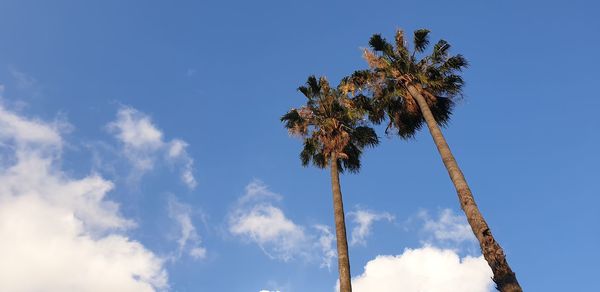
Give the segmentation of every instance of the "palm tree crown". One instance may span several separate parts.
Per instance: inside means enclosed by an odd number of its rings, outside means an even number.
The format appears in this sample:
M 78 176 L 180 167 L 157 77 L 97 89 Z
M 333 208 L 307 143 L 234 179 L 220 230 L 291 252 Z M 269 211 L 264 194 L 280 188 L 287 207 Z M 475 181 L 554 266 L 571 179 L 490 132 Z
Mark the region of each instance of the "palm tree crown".
M 362 119 L 365 113 L 363 108 L 357 106 L 356 102 L 350 99 L 339 90 L 331 87 L 325 77 L 316 78 L 315 76 L 310 76 L 305 85 L 297 88 L 307 99 L 305 106 L 294 108 L 281 117 L 290 134 L 304 138 L 304 147 L 300 155 L 301 162 L 305 166 L 311 162 L 319 168 L 327 167 L 331 158 L 334 156 L 340 166 L 340 171 L 347 170 L 351 172 L 357 172 L 360 167 L 360 157 L 365 147 L 377 145 L 379 141 L 375 131 L 366 125 Z
M 358 94 L 355 99 L 369 111 L 369 119 L 376 124 L 383 122 L 387 117 L 389 121 L 386 132 L 393 129 L 401 138 L 411 138 L 424 125 L 424 119 L 415 100 L 408 92 L 408 85 L 418 86 L 425 97 L 437 123 L 444 127 L 448 122 L 452 111 L 453 97 L 462 96 L 463 79 L 459 74 L 462 69 L 467 66 L 467 61 L 461 54 L 449 56 L 450 44 L 444 40 L 438 41 L 429 55 L 424 55 L 429 43 L 429 29 L 419 29 L 414 32 L 413 49 L 411 53 L 405 41 L 403 30 L 397 30 L 395 37 L 395 47 L 378 34 L 373 35 L 369 42 L 371 50 L 365 49 L 363 56 L 369 64 L 370 70 L 361 70 L 354 72 L 351 76 L 344 78 L 340 87 L 343 93 L 352 93 L 370 91 L 371 98 L 366 98 L 363 94 Z

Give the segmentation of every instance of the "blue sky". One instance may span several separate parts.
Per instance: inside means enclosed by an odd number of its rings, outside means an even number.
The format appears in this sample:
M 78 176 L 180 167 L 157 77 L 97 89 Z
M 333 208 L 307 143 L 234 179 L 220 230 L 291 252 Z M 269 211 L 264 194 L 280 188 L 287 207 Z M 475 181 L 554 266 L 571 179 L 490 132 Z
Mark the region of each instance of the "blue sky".
M 597 51 L 600 44 L 598 4 L 592 1 L 507 1 L 485 4 L 480 1 L 370 1 L 304 1 L 300 2 L 270 1 L 171 2 L 161 1 L 1 1 L 0 6 L 0 182 L 0 218 L 15 228 L 0 227 L 0 252 L 14 255 L 0 264 L 0 271 L 12 271 L 13 280 L 0 290 L 34 291 L 36 286 L 94 290 L 85 284 L 103 283 L 114 291 L 168 290 L 173 291 L 334 291 L 337 261 L 331 258 L 332 207 L 328 171 L 299 166 L 300 141 L 288 136 L 278 119 L 286 110 L 304 101 L 296 90 L 311 74 L 324 75 L 334 82 L 354 70 L 367 67 L 360 53 L 374 32 L 391 38 L 395 29 L 430 28 L 433 40 L 446 39 L 471 62 L 464 74 L 467 86 L 445 135 L 472 188 L 481 209 L 526 291 L 589 291 L 600 254 L 598 165 L 600 161 L 597 111 L 600 101 L 593 85 L 599 80 Z M 489 282 L 476 245 L 465 230 L 456 195 L 427 131 L 408 142 L 382 135 L 382 145 L 365 153 L 361 174 L 341 176 L 350 233 L 357 237 L 350 248 L 352 273 L 362 291 L 373 291 L 377 271 L 365 272 L 365 264 L 404 271 L 389 281 L 401 280 L 409 292 L 412 272 L 433 278 L 424 289 L 435 289 L 446 270 L 458 273 L 455 278 L 480 285 L 455 291 L 487 291 Z M 73 254 L 38 255 L 26 249 L 56 239 L 47 252 L 72 248 Z M 430 257 L 433 264 L 450 268 L 436 272 L 410 264 Z M 83 271 L 96 272 L 98 276 L 81 276 L 80 284 L 59 278 Z M 37 266 L 36 271 L 15 268 Z

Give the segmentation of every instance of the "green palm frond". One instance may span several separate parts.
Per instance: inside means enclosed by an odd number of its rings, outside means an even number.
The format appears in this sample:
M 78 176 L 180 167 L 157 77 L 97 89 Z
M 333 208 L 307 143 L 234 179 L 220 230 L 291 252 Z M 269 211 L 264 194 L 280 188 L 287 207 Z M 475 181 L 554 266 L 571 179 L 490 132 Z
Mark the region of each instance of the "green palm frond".
M 290 111 L 283 115 L 280 119 L 281 122 L 284 122 L 284 127 L 287 129 L 291 129 L 298 124 L 303 122 L 303 120 L 296 109 L 291 109 Z
M 373 110 L 372 100 L 370 99 L 365 95 L 361 93 L 361 94 L 356 95 L 352 100 L 353 100 L 355 106 L 360 110 L 367 113 Z
M 450 98 L 448 98 L 437 96 L 436 101 L 433 106 L 430 106 L 432 113 L 436 119 L 437 123 L 441 125 L 441 126 L 445 126 L 449 123 L 454 103 Z
M 362 149 L 353 144 L 349 143 L 343 150 L 348 157 L 347 159 L 338 159 L 338 163 L 340 171 L 341 172 L 347 171 L 351 173 L 357 173 L 361 166 L 360 156 L 362 155 Z
M 378 145 L 379 141 L 378 137 L 375 131 L 370 127 L 364 126 L 360 126 L 355 128 L 352 134 L 352 142 L 358 147 L 362 148 L 369 147 L 373 147 Z
M 316 156 L 319 152 L 319 148 L 318 150 L 319 145 L 317 140 L 312 137 L 309 137 L 304 139 L 304 145 L 303 149 L 300 154 L 300 156 L 301 162 L 303 166 L 307 166 L 311 161 L 315 160 L 315 154 Z
M 357 70 L 350 76 L 349 77 L 349 81 L 353 82 L 354 83 L 356 87 L 361 88 L 367 86 L 372 79 L 372 75 L 371 71 L 367 70 Z
M 369 42 L 369 44 L 374 51 L 387 53 L 392 51 L 392 45 L 387 42 L 384 38 L 382 38 L 380 34 L 373 34 Z
M 304 96 L 310 99 L 311 98 L 310 95 L 311 97 L 311 92 L 308 87 L 304 86 L 299 86 L 297 90 L 301 92 Z
M 443 62 L 444 62 L 448 54 L 448 52 L 451 46 L 447 41 L 443 40 L 439 40 L 434 46 L 433 51 L 431 55 L 431 60 L 436 64 Z
M 419 29 L 415 31 L 414 32 L 414 48 L 415 52 L 421 53 L 424 52 L 427 47 L 429 43 L 429 36 L 428 38 L 430 31 L 427 29 Z
M 453 70 L 460 71 L 468 66 L 468 61 L 460 54 L 458 54 L 447 59 L 440 67 L 440 69 L 444 71 L 444 72 Z

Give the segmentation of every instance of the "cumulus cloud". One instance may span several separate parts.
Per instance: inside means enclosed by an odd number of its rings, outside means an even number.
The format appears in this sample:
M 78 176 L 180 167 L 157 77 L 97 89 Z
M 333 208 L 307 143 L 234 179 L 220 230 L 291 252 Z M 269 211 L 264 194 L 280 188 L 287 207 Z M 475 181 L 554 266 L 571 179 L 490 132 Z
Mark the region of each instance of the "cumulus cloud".
M 394 220 L 394 216 L 389 213 L 385 212 L 376 212 L 364 209 L 357 208 L 357 210 L 347 214 L 352 218 L 352 222 L 357 225 L 352 229 L 350 245 L 366 245 L 366 237 L 370 234 L 372 226 L 374 222 L 379 221 L 385 220 L 391 222 Z
M 0 217 L 0 273 L 3 279 L 0 283 L 0 290 L 5 291 L 154 291 L 167 289 L 167 275 L 163 267 L 163 261 L 140 243 L 127 237 L 123 232 L 135 225 L 133 221 L 120 216 L 118 204 L 105 198 L 107 193 L 113 188 L 113 184 L 96 174 L 90 174 L 81 178 L 74 178 L 64 173 L 60 168 L 63 142 L 59 123 L 49 123 L 27 118 L 6 109 L 0 105 Z
M 127 159 L 131 162 L 135 170 L 135 178 L 139 179 L 146 172 L 152 170 L 159 159 L 163 159 L 170 163 L 174 163 L 180 165 L 180 176 L 183 183 L 191 189 L 196 188 L 197 182 L 193 174 L 193 160 L 187 152 L 186 149 L 188 145 L 185 141 L 178 139 L 174 139 L 170 141 L 165 141 L 163 132 L 155 126 L 149 116 L 131 107 L 122 106 L 118 111 L 116 120 L 108 124 L 107 129 L 123 144 L 123 153 Z
M 445 249 L 441 249 L 429 246 L 415 249 L 406 249 L 402 254 L 395 256 L 379 256 L 367 263 L 362 274 L 352 279 L 353 291 L 360 292 L 369 292 L 373 291 L 386 292 L 404 291 L 409 292 L 488 292 L 492 291 L 493 284 L 491 280 L 492 273 L 482 256 L 476 257 L 467 256 L 461 259 L 455 251 Z
M 407 248 L 401 255 L 380 255 L 367 263 L 362 274 L 352 279 L 353 291 L 362 292 L 376 291 L 385 292 L 391 291 L 424 292 L 491 292 L 493 287 L 492 272 L 482 255 L 475 256 L 469 255 L 461 256 L 461 244 L 473 241 L 473 236 L 464 216 L 456 215 L 449 209 L 442 209 L 436 219 L 431 217 L 427 211 L 420 211 L 417 217 L 424 222 L 420 231 L 428 237 L 420 248 Z M 448 246 L 453 246 L 453 248 L 442 248 L 437 245 Z
M 431 217 L 427 211 L 423 210 L 419 212 L 418 217 L 424 222 L 423 229 L 425 233 L 430 234 L 433 238 L 428 241 L 435 240 L 438 242 L 451 242 L 455 244 L 459 244 L 465 242 L 472 242 L 476 241 L 475 237 L 464 215 L 458 215 L 453 213 L 452 209 L 444 209 L 439 212 L 437 220 Z
M 229 231 L 233 234 L 244 238 L 259 245 L 264 252 L 270 257 L 287 261 L 304 253 L 308 238 L 303 227 L 296 224 L 288 218 L 287 218 L 282 210 L 274 205 L 274 201 L 281 201 L 281 196 L 268 190 L 266 185 L 259 181 L 255 180 L 246 186 L 246 194 L 240 198 L 237 205 L 230 215 L 229 224 Z
M 192 221 L 191 217 L 192 209 L 190 205 L 179 202 L 174 196 L 170 196 L 168 203 L 168 209 L 170 218 L 174 220 L 178 224 L 179 236 L 177 240 L 178 246 L 178 258 L 185 252 L 194 259 L 202 259 L 206 257 L 206 249 L 201 246 L 201 240 Z
M 325 225 L 317 224 L 309 228 L 296 223 L 288 217 L 278 205 L 282 199 L 280 195 L 269 190 L 267 185 L 260 181 L 254 180 L 246 186 L 244 195 L 238 199 L 229 216 L 229 232 L 234 235 L 256 244 L 271 258 L 286 261 L 299 258 L 309 261 L 320 260 L 322 267 L 330 267 L 332 260 L 336 255 L 332 247 L 335 239 L 329 227 Z

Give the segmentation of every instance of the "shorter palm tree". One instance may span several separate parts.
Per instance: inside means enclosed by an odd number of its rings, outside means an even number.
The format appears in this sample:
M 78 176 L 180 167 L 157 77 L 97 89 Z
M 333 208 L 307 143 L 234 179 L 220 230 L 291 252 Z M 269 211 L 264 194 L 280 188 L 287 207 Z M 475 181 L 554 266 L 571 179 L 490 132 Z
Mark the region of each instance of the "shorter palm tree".
M 330 167 L 336 233 L 340 287 L 340 292 L 351 292 L 351 281 L 348 248 L 342 196 L 339 178 L 339 174 L 345 170 L 356 173 L 360 168 L 360 158 L 364 148 L 377 145 L 379 141 L 375 132 L 372 128 L 365 126 L 362 118 L 365 113 L 357 104 L 337 89 L 331 88 L 326 78 L 322 77 L 318 79 L 314 76 L 310 76 L 305 85 L 297 88 L 306 98 L 306 104 L 298 109 L 294 108 L 280 118 L 290 134 L 304 138 L 304 147 L 300 154 L 302 165 L 306 166 L 311 163 L 320 168 Z

